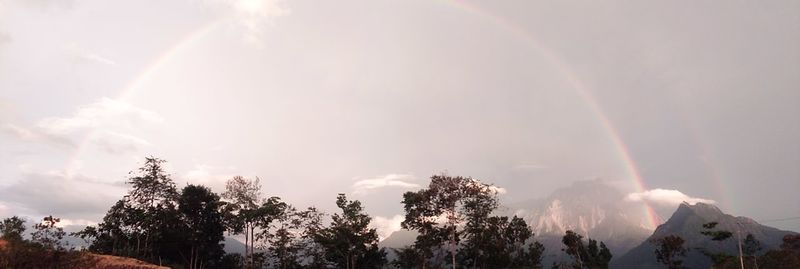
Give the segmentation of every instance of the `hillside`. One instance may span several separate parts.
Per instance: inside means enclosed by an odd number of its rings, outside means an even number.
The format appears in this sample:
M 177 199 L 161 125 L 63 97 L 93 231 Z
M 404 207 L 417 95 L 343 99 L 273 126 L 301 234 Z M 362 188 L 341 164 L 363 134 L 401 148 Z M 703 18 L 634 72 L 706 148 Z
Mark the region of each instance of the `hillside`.
M 709 204 L 699 203 L 693 205 L 682 203 L 667 222 L 659 226 L 653 234 L 645 241 L 618 259 L 612 261 L 612 266 L 616 268 L 660 268 L 664 267 L 656 262 L 654 254 L 654 246 L 648 241 L 670 235 L 678 235 L 685 240 L 684 246 L 689 250 L 683 264 L 691 268 L 708 268 L 711 264 L 710 260 L 701 253 L 698 249 L 702 248 L 714 251 L 720 251 L 735 255 L 737 251 L 736 230 L 740 229 L 742 236 L 750 233 L 761 242 L 763 248 L 762 253 L 770 249 L 774 249 L 779 247 L 784 236 L 795 232 L 781 230 L 771 227 L 762 225 L 751 219 L 744 217 L 736 217 L 725 213 L 715 206 Z M 734 237 L 723 242 L 714 242 L 701 234 L 703 223 L 718 222 L 717 230 L 726 230 L 734 233 Z

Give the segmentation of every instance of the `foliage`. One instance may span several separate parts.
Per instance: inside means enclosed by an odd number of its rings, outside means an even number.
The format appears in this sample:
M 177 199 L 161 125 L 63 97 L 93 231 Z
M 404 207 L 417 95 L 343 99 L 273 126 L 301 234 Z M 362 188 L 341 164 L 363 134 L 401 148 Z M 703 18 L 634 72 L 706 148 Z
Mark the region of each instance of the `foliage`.
M 65 234 L 61 228 L 56 226 L 60 219 L 50 216 L 44 218 L 41 223 L 34 224 L 34 230 L 31 234 L 31 240 L 24 239 L 22 236 L 25 230 L 25 221 L 17 216 L 14 216 L 3 220 L 0 226 L 0 230 L 2 230 L 2 242 L 0 242 L 0 268 L 83 268 L 92 267 L 93 261 L 86 256 L 83 252 L 65 249 L 61 244 L 61 240 Z
M 16 216 L 14 216 L 3 220 L 0 224 L 0 239 L 11 242 L 22 241 L 22 235 L 26 229 L 24 220 Z
M 183 239 L 179 248 L 180 254 L 188 268 L 201 268 L 211 266 L 220 261 L 224 253 L 222 245 L 220 243 L 224 238 L 223 234 L 225 230 L 221 209 L 222 205 L 219 196 L 206 187 L 194 185 L 187 185 L 182 191 L 178 203 L 178 210 L 182 218 L 182 227 L 180 237 Z
M 344 194 L 339 194 L 336 200 L 336 204 L 340 208 L 342 212 L 333 214 L 330 226 L 316 231 L 314 235 L 315 240 L 325 249 L 326 259 L 338 268 L 379 268 L 386 264 L 386 253 L 384 249 L 377 248 L 378 238 L 375 228 L 368 228 L 371 221 L 371 217 L 363 212 L 363 208 L 359 200 L 349 201 Z
M 226 182 L 226 190 L 221 196 L 229 201 L 225 210 L 227 215 L 226 222 L 227 227 L 233 234 L 243 234 L 245 238 L 245 251 L 244 260 L 245 264 L 253 263 L 252 257 L 255 251 L 255 230 L 257 226 L 259 210 L 259 204 L 261 197 L 261 187 L 260 180 L 257 176 L 254 180 L 247 179 L 241 176 L 235 176 Z
M 583 241 L 583 236 L 572 231 L 568 230 L 562 238 L 562 242 L 565 247 L 562 251 L 563 251 L 573 258 L 574 262 L 572 267 L 577 268 L 589 268 L 593 269 L 598 268 L 608 268 L 610 261 L 613 256 L 607 246 L 601 241 L 598 247 L 598 241 L 591 239 L 588 240 L 588 245 L 585 245 Z
M 453 177 L 444 174 L 432 176 L 428 188 L 413 192 L 406 192 L 403 196 L 403 203 L 406 214 L 405 219 L 401 224 L 404 229 L 416 230 L 420 233 L 414 245 L 427 259 L 432 257 L 435 251 L 443 246 L 446 241 L 450 250 L 452 267 L 456 267 L 456 257 L 460 241 L 466 229 L 477 230 L 480 221 L 485 220 L 492 211 L 497 208 L 498 203 L 496 190 L 490 185 L 484 184 L 477 180 L 467 177 Z M 471 224 L 473 228 L 468 228 Z
M 710 222 L 702 225 L 704 230 L 700 233 L 707 237 L 711 240 L 719 243 L 728 239 L 732 237 L 732 233 L 730 231 L 722 230 L 714 230 L 718 224 L 718 222 Z M 706 249 L 699 249 L 701 253 L 708 257 L 711 260 L 714 267 L 723 267 L 725 263 L 732 261 L 735 257 L 728 254 L 724 252 L 717 252 Z
M 684 248 L 684 239 L 676 235 L 667 236 L 651 240 L 650 243 L 654 244 L 656 247 L 655 253 L 657 261 L 663 264 L 670 269 L 679 269 L 686 268 L 683 264 L 683 260 L 680 258 L 686 256 L 686 248 Z

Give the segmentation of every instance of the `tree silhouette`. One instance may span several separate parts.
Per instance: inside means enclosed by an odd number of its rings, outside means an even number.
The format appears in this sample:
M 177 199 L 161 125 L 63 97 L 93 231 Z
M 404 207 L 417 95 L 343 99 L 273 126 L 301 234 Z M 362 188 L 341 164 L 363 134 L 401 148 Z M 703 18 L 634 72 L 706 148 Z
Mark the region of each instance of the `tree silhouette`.
M 651 240 L 650 243 L 655 245 L 656 247 L 655 253 L 657 261 L 665 265 L 670 269 L 681 269 L 686 267 L 682 265 L 683 261 L 680 257 L 686 257 L 686 250 L 683 245 L 684 243 L 684 239 L 676 235 L 667 236 Z
M 0 238 L 7 241 L 13 242 L 22 240 L 22 235 L 26 229 L 25 225 L 25 221 L 17 216 L 13 216 L 3 220 L 0 224 Z
M 336 200 L 336 205 L 343 211 L 332 215 L 332 221 L 329 227 L 316 231 L 315 238 L 318 243 L 325 248 L 327 260 L 340 268 L 354 269 L 359 267 L 364 268 L 381 268 L 386 262 L 384 249 L 379 249 L 377 245 L 378 237 L 375 228 L 368 228 L 372 218 L 363 212 L 363 208 L 359 200 L 348 201 L 344 194 L 339 194 Z
M 732 233 L 730 231 L 722 230 L 714 230 L 718 224 L 718 222 L 709 222 L 702 225 L 704 230 L 700 233 L 718 244 L 732 237 Z M 726 263 L 729 260 L 733 259 L 733 256 L 730 255 L 723 252 L 719 252 L 713 251 L 706 249 L 700 249 L 701 253 L 710 258 L 712 262 L 715 267 L 719 267 Z
M 215 265 L 222 257 L 224 253 L 222 246 L 220 243 L 224 238 L 223 234 L 225 230 L 223 222 L 223 216 L 221 212 L 221 204 L 219 196 L 206 187 L 194 185 L 188 185 L 182 189 L 181 195 L 178 201 L 178 209 L 182 217 L 184 238 L 183 242 L 184 247 L 180 248 L 181 255 L 184 259 L 187 268 L 203 268 Z
M 245 238 L 245 263 L 251 263 L 255 244 L 255 231 L 258 219 L 257 211 L 261 197 L 261 189 L 260 180 L 257 176 L 253 181 L 240 176 L 235 176 L 226 182 L 226 190 L 221 196 L 229 201 L 226 210 L 229 214 L 226 222 L 229 230 L 236 234 L 243 234 Z
M 574 261 L 573 268 L 589 268 L 593 269 L 598 268 L 608 268 L 610 261 L 613 256 L 607 246 L 601 241 L 598 247 L 598 241 L 591 239 L 588 240 L 588 245 L 584 245 L 583 236 L 572 231 L 568 230 L 562 238 L 562 242 L 565 247 L 562 251 L 563 251 L 573 258 Z
M 453 177 L 443 174 L 432 176 L 428 188 L 413 192 L 406 192 L 403 196 L 403 203 L 406 214 L 405 219 L 401 224 L 404 229 L 415 230 L 420 233 L 415 244 L 417 248 L 421 250 L 427 260 L 433 253 L 433 248 L 440 247 L 446 241 L 450 251 L 452 268 L 456 268 L 456 259 L 460 238 L 466 228 L 459 228 L 471 225 L 476 225 L 479 220 L 484 219 L 496 208 L 498 203 L 495 189 L 490 185 L 484 184 L 477 180 L 467 177 Z M 473 222 L 466 223 L 469 218 Z

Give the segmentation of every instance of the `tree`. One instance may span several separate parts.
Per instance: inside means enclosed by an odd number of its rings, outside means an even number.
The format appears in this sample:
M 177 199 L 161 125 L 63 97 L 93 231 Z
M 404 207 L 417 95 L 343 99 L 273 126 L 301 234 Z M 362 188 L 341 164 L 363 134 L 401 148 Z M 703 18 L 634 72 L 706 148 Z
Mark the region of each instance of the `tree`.
M 535 242 L 526 247 L 526 242 L 533 236 L 533 232 L 524 220 L 516 216 L 510 218 L 503 216 L 491 216 L 476 224 L 469 224 L 465 231 L 466 242 L 460 254 L 460 259 L 467 267 L 490 268 L 536 268 L 541 266 L 541 256 L 544 246 Z
M 229 201 L 226 210 L 230 214 L 227 223 L 229 230 L 236 234 L 243 234 L 245 238 L 245 256 L 244 254 L 245 263 L 252 262 L 251 257 L 254 251 L 255 232 L 257 219 L 256 212 L 259 206 L 259 202 L 261 198 L 261 189 L 260 180 L 257 176 L 254 180 L 247 179 L 241 176 L 235 176 L 226 182 L 226 190 L 221 196 Z
M 392 249 L 397 257 L 391 264 L 398 268 L 405 269 L 414 269 L 420 267 L 417 265 L 423 264 L 422 268 L 425 268 L 425 257 L 421 251 L 413 247 L 405 247 L 397 249 Z
M 528 245 L 528 255 L 525 260 L 531 261 L 530 262 L 533 268 L 542 268 L 542 265 L 541 265 L 544 254 L 545 249 L 544 245 L 537 241 L 533 243 Z
M 219 196 L 206 187 L 194 185 L 189 185 L 184 187 L 178 200 L 178 209 L 182 217 L 183 223 L 183 227 L 184 247 L 182 247 L 180 253 L 184 259 L 186 268 L 204 268 L 215 264 L 221 259 L 224 253 L 223 247 L 220 243 L 224 238 L 223 234 L 225 229 L 223 222 L 221 211 L 221 204 Z
M 655 245 L 656 247 L 655 253 L 657 261 L 665 265 L 670 269 L 682 269 L 687 267 L 682 265 L 683 261 L 680 257 L 686 257 L 686 250 L 683 245 L 684 243 L 684 239 L 676 235 L 667 236 L 651 240 L 650 243 Z
M 5 219 L 0 223 L 0 238 L 9 242 L 18 241 L 22 241 L 22 235 L 26 229 L 25 225 L 25 221 L 17 216 L 13 216 Z
M 134 257 L 156 263 L 177 266 L 190 258 L 191 254 L 185 253 L 187 247 L 184 243 L 193 231 L 186 226 L 185 217 L 178 208 L 180 196 L 169 174 L 165 172 L 163 168 L 165 161 L 154 157 L 146 157 L 143 166 L 129 173 L 127 183 L 132 187 L 125 196 L 114 204 L 103 218 L 103 222 L 94 227 L 88 227 L 82 231 L 74 234 L 92 242 L 89 249 L 100 253 Z M 204 214 L 208 212 L 193 212 Z
M 371 221 L 371 217 L 363 212 L 363 208 L 359 200 L 349 201 L 344 194 L 339 194 L 336 200 L 336 204 L 342 211 L 341 213 L 333 214 L 330 226 L 317 231 L 315 235 L 316 240 L 325 250 L 327 260 L 340 268 L 354 269 L 359 267 L 364 268 L 381 268 L 386 262 L 386 255 L 385 250 L 377 247 L 378 237 L 375 228 L 368 228 Z
M 131 172 L 127 182 L 132 188 L 125 197 L 124 206 L 130 207 L 125 210 L 127 214 L 132 214 L 137 217 L 127 223 L 136 237 L 136 256 L 153 260 L 162 251 L 171 252 L 167 249 L 158 249 L 163 245 L 152 245 L 153 241 L 164 239 L 160 237 L 173 235 L 166 232 L 165 226 L 175 226 L 175 222 L 167 222 L 177 215 L 176 208 L 178 193 L 174 183 L 169 175 L 164 171 L 163 166 L 167 161 L 150 156 L 145 158 L 144 164 L 135 172 Z
M 279 268 L 283 269 L 290 268 L 301 268 L 303 260 L 302 253 L 303 244 L 302 239 L 298 236 L 302 236 L 302 228 L 305 223 L 302 212 L 298 212 L 294 207 L 285 205 L 276 217 L 271 228 L 263 231 L 267 240 L 269 253 L 270 263 L 273 268 Z M 269 233 L 270 229 L 274 231 Z
M 796 234 L 788 234 L 783 237 L 783 242 L 780 247 L 780 249 L 774 250 L 770 250 L 758 258 L 758 268 L 770 268 L 789 269 L 800 268 L 800 235 Z
M 588 240 L 588 245 L 584 245 L 582 238 L 582 236 L 568 229 L 562 239 L 562 243 L 566 246 L 561 250 L 565 252 L 575 260 L 574 267 L 577 268 L 589 268 L 593 269 L 598 268 L 608 268 L 610 261 L 613 256 L 607 246 L 601 241 L 598 247 L 598 241 L 591 239 Z
M 702 235 L 707 236 L 711 240 L 718 243 L 718 244 L 732 237 L 733 234 L 731 232 L 724 230 L 714 230 L 718 224 L 718 222 L 710 222 L 702 225 L 703 229 L 701 232 Z M 718 252 L 712 251 L 708 249 L 700 249 L 701 253 L 708 257 L 712 260 L 714 267 L 720 267 L 728 261 L 733 259 L 734 257 L 730 255 L 723 252 Z
M 52 216 L 43 217 L 43 221 L 34 225 L 34 230 L 35 230 L 32 234 L 32 241 L 40 244 L 46 248 L 51 249 L 62 250 L 61 241 L 66 234 L 61 227 L 57 227 L 56 224 L 60 222 L 60 218 L 56 218 Z
M 582 236 L 570 230 L 568 230 L 562 238 L 562 242 L 565 247 L 562 251 L 563 251 L 573 258 L 575 260 L 575 264 L 577 268 L 583 268 L 583 262 L 585 258 L 586 254 L 585 247 L 582 240 Z
M 65 234 L 61 227 L 56 226 L 60 219 L 50 216 L 44 218 L 42 222 L 34 225 L 34 230 L 31 240 L 27 240 L 22 237 L 22 234 L 25 230 L 25 221 L 15 216 L 3 220 L 0 224 L 0 231 L 2 231 L 2 239 L 6 241 L 0 244 L 0 268 L 90 268 L 94 267 L 93 261 L 85 256 L 80 252 L 66 249 L 61 246 L 60 241 Z
M 298 212 L 297 216 L 302 222 L 300 235 L 296 242 L 301 251 L 301 255 L 303 258 L 303 265 L 307 268 L 327 268 L 329 264 L 326 260 L 324 247 L 316 240 L 316 236 L 319 235 L 324 228 L 322 220 L 325 215 L 324 213 L 319 211 L 314 207 L 310 207 L 305 210 Z
M 480 219 L 485 219 L 497 206 L 496 188 L 469 177 L 453 177 L 443 174 L 432 176 L 428 188 L 413 192 L 406 192 L 403 196 L 403 203 L 406 214 L 405 219 L 401 224 L 404 229 L 415 230 L 420 233 L 415 244 L 425 255 L 426 259 L 431 257 L 434 248 L 440 247 L 445 241 L 449 245 L 452 267 L 456 268 L 456 259 L 460 237 L 463 233 L 465 224 L 469 218 L 475 226 Z
M 758 267 L 757 255 L 762 249 L 761 242 L 755 238 L 752 234 L 748 233 L 743 243 L 743 251 L 744 255 L 753 259 L 753 263 L 756 269 Z

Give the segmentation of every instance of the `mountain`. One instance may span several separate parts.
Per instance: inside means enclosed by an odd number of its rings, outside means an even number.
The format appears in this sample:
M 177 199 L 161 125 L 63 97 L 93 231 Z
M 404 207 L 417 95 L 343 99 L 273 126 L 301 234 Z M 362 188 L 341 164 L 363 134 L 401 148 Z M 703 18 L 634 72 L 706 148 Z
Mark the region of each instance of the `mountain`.
M 240 241 L 232 237 L 225 236 L 223 243 L 224 244 L 223 248 L 226 253 L 233 253 L 244 254 L 245 252 L 245 244 Z
M 711 264 L 710 259 L 706 257 L 697 249 L 702 248 L 714 251 L 722 251 L 734 255 L 738 254 L 738 247 L 736 237 L 737 229 L 741 232 L 742 237 L 749 233 L 761 242 L 763 248 L 762 252 L 772 249 L 778 248 L 782 241 L 783 236 L 794 233 L 762 225 L 751 219 L 744 217 L 737 217 L 724 213 L 717 207 L 709 204 L 699 203 L 692 205 L 683 202 L 665 224 L 660 225 L 648 239 L 618 259 L 612 261 L 612 268 L 664 268 L 661 264 L 657 263 L 654 252 L 655 247 L 648 241 L 670 235 L 676 235 L 681 237 L 685 240 L 684 247 L 688 249 L 687 255 L 684 259 L 684 265 L 690 268 L 709 268 Z M 711 222 L 719 222 L 715 230 L 724 230 L 733 232 L 733 237 L 722 242 L 715 242 L 700 234 L 703 229 L 702 225 Z
M 415 241 L 418 234 L 416 231 L 405 230 L 401 229 L 392 233 L 392 234 L 383 240 L 378 243 L 379 247 L 393 248 L 397 248 L 397 249 L 412 245 Z
M 542 243 L 546 249 L 543 265 L 548 266 L 554 261 L 564 260 L 565 256 L 561 249 L 563 247 L 561 239 L 567 230 L 572 230 L 582 235 L 586 238 L 591 238 L 605 243 L 615 257 L 619 257 L 643 241 L 651 234 L 652 230 L 647 228 L 643 205 L 625 201 L 623 193 L 602 180 L 576 181 L 570 186 L 558 189 L 546 198 L 510 205 L 507 214 L 520 216 L 529 224 L 536 235 L 535 239 Z

